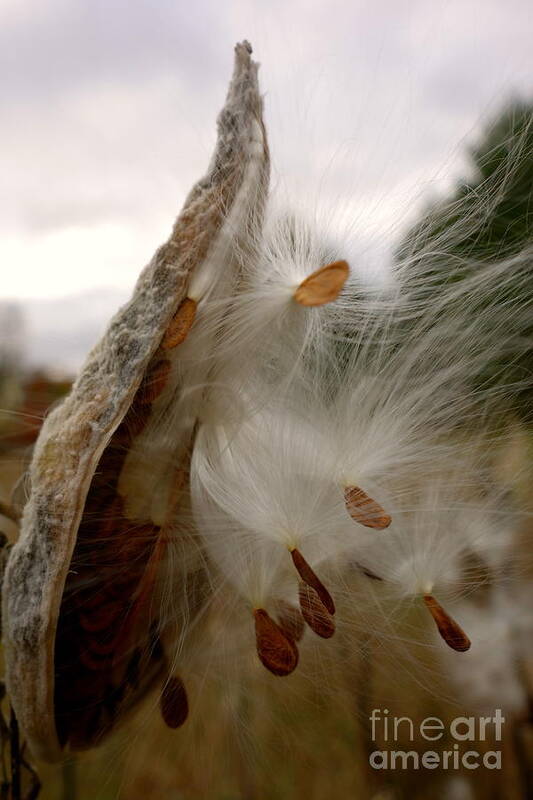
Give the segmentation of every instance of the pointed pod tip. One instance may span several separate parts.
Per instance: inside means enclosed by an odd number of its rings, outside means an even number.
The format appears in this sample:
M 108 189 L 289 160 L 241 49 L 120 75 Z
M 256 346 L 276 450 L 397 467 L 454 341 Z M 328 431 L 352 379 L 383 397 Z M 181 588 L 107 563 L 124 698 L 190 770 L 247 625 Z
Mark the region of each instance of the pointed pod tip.
M 309 307 L 325 305 L 337 299 L 346 281 L 349 274 L 349 267 L 347 261 L 341 260 L 326 265 L 317 270 L 303 280 L 297 288 L 293 296 L 294 300 L 300 305 Z
M 241 49 L 245 51 L 250 55 L 252 54 L 253 50 L 251 43 L 246 39 L 245 38 L 242 42 L 238 42 L 235 46 L 236 51 L 237 50 L 241 50 Z
M 470 640 L 457 622 L 452 618 L 432 595 L 426 594 L 423 597 L 424 602 L 434 620 L 440 635 L 449 647 L 458 652 L 465 652 L 470 648 L 471 644 Z
M 249 41 L 246 39 L 235 44 L 234 51 L 234 78 L 243 75 L 252 68 L 253 69 L 254 64 L 251 57 L 253 52 L 253 48 Z

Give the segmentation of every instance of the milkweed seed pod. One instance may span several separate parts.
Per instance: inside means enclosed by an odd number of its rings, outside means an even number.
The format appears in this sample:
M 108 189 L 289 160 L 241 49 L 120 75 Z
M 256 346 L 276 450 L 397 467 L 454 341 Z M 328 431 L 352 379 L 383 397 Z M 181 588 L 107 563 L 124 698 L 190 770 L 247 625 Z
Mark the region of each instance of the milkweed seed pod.
M 178 521 L 181 496 L 187 484 L 190 453 L 195 429 L 194 406 L 183 407 L 183 424 L 165 452 L 149 452 L 154 467 L 139 477 L 134 456 L 138 441 L 156 440 L 160 425 L 180 396 L 189 377 L 180 352 L 192 324 L 201 327 L 202 299 L 238 279 L 235 252 L 253 254 L 247 243 L 249 229 L 260 227 L 268 181 L 269 159 L 257 79 L 257 64 L 250 59 L 251 47 L 246 42 L 236 45 L 234 72 L 225 105 L 218 119 L 218 141 L 208 172 L 192 189 L 168 239 L 141 274 L 130 302 L 117 313 L 101 341 L 90 354 L 68 397 L 45 419 L 29 471 L 31 487 L 22 520 L 20 537 L 11 554 L 4 585 L 4 636 L 7 680 L 11 701 L 34 755 L 47 760 L 59 759 L 64 748 L 83 749 L 96 744 L 155 683 L 180 687 L 180 713 L 169 710 L 170 694 L 166 689 L 164 708 L 167 717 L 182 720 L 187 703 L 177 678 L 170 678 L 165 645 L 165 622 L 156 614 L 159 565 L 168 542 L 183 535 Z M 199 571 L 194 554 L 185 541 L 179 545 L 183 573 Z M 188 364 L 194 364 L 194 353 L 189 353 Z

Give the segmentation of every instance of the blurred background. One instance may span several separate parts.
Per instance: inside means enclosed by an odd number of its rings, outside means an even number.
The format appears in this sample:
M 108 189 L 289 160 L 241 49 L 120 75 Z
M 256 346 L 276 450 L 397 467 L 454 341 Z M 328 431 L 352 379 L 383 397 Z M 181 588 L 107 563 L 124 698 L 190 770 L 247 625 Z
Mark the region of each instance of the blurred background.
M 318 196 L 350 217 L 356 234 L 358 270 L 379 269 L 387 257 L 387 249 L 424 203 L 450 188 L 469 169 L 466 147 L 509 98 L 531 97 L 533 66 L 531 52 L 531 6 L 527 0 L 371 2 L 247 1 L 222 3 L 133 0 L 1 0 L 0 5 L 0 51 L 4 113 L 0 134 L 0 161 L 4 188 L 0 211 L 0 246 L 3 343 L 13 342 L 18 363 L 73 375 L 112 313 L 128 297 L 138 273 L 167 234 L 190 186 L 205 170 L 215 138 L 215 117 L 222 104 L 232 66 L 234 42 L 248 37 L 260 64 L 273 162 L 273 183 L 294 200 Z
M 180 3 L 173 0 L 0 0 L 0 58 L 4 114 L 0 134 L 0 165 L 4 189 L 0 201 L 0 500 L 9 498 L 48 407 L 62 395 L 115 310 L 128 299 L 139 272 L 168 233 L 191 185 L 204 173 L 215 141 L 215 119 L 225 97 L 235 42 L 248 37 L 258 61 L 273 163 L 273 183 L 280 197 L 293 204 L 316 198 L 350 221 L 354 232 L 353 266 L 363 275 L 381 276 L 400 251 L 402 241 L 440 200 L 458 198 L 490 174 L 489 152 L 527 129 L 533 116 L 532 9 L 529 0 L 377 0 L 373 2 L 290 0 Z M 301 767 L 281 769 L 263 794 L 269 768 L 266 759 L 262 779 L 250 777 L 246 754 L 236 756 L 225 738 L 224 709 L 208 724 L 197 724 L 190 742 L 209 740 L 218 754 L 220 785 L 214 793 L 213 767 L 195 763 L 192 744 L 182 756 L 177 776 L 174 750 L 154 720 L 147 736 L 143 715 L 103 753 L 87 757 L 79 798 L 221 798 L 429 797 L 425 785 L 398 795 L 392 787 L 371 785 L 363 765 L 345 768 L 364 735 L 349 714 L 329 714 L 316 704 L 307 712 L 316 718 L 309 726 L 336 741 L 327 770 L 312 767 L 322 742 L 310 738 L 299 752 Z M 532 161 L 508 188 L 514 219 L 522 220 L 531 200 Z M 521 769 L 513 752 L 506 794 L 492 794 L 491 782 L 483 777 L 477 797 L 526 797 Z M 68 768 L 47 771 L 46 798 L 67 797 L 73 777 Z M 460 799 L 474 797 L 458 776 L 441 796 Z M 531 227 L 523 224 L 516 247 L 531 240 Z M 354 697 L 339 692 L 339 708 L 348 708 Z M 264 737 L 277 750 L 275 723 Z M 398 702 L 416 692 L 404 684 Z M 508 206 L 501 224 L 508 231 Z M 7 519 L 3 527 L 11 534 L 15 529 Z

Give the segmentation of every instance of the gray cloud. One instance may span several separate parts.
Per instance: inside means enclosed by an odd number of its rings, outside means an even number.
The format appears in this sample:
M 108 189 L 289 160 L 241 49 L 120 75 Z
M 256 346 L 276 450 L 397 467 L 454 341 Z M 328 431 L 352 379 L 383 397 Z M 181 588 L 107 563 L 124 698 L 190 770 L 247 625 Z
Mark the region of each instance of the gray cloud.
M 199 60 L 204 64 L 206 77 L 215 73 L 222 65 L 217 53 L 206 40 L 206 21 L 200 4 L 191 4 L 187 9 L 172 0 L 158 0 L 158 4 L 125 0 L 92 0 L 89 4 L 83 0 L 35 0 L 29 3 L 14 5 L 4 20 L 0 34 L 0 62 L 4 74 L 10 72 L 9 92 L 15 101 L 29 95 L 34 99 L 46 103 L 68 92 L 79 92 L 111 79 L 116 83 L 133 82 L 141 85 L 157 76 L 174 72 L 178 66 L 181 74 L 187 77 L 195 75 Z M 229 35 L 222 5 L 213 3 L 208 18 L 210 36 L 214 42 Z
M 7 297 L 20 291 L 22 273 L 27 273 L 27 286 L 47 269 L 53 286 L 60 285 L 65 268 L 55 256 L 45 263 L 35 263 L 35 255 L 51 236 L 83 229 L 84 243 L 94 230 L 94 250 L 105 246 L 104 226 L 117 226 L 142 252 L 130 274 L 105 268 L 109 285 L 131 286 L 148 252 L 158 244 L 152 233 L 167 230 L 191 184 L 205 169 L 215 135 L 214 119 L 223 99 L 231 68 L 233 43 L 247 36 L 252 40 L 261 71 L 273 157 L 274 183 L 287 193 L 334 203 L 353 219 L 364 250 L 390 236 L 425 195 L 462 170 L 461 140 L 475 136 L 479 121 L 496 110 L 510 92 L 530 92 L 532 75 L 530 3 L 526 0 L 439 0 L 318 1 L 236 0 L 225 3 L 206 0 L 185 4 L 171 0 L 91 0 L 35 0 L 25 3 L 7 0 L 0 6 L 0 72 L 3 76 L 4 119 L 0 131 L 0 166 L 5 190 L 0 201 L 0 226 L 4 237 L 17 242 L 17 266 L 2 290 Z M 90 273 L 79 274 L 79 289 L 94 287 Z M 70 274 L 65 291 L 76 291 L 75 275 Z
M 280 163 L 295 173 L 310 174 L 317 163 L 322 167 L 340 145 L 352 140 L 358 187 L 371 186 L 397 148 L 400 168 L 390 167 L 391 183 L 422 164 L 437 158 L 451 146 L 450 136 L 462 137 L 508 81 L 524 86 L 527 70 L 530 76 L 528 2 L 390 2 L 270 3 L 267 11 L 259 0 L 245 4 L 206 2 L 183 5 L 172 0 L 136 1 L 35 0 L 29 4 L 10 4 L 0 29 L 0 63 L 6 82 L 7 113 L 2 132 L 3 173 L 10 183 L 10 196 L 2 211 L 2 223 L 37 229 L 108 219 L 110 214 L 137 221 L 159 205 L 159 214 L 171 199 L 169 181 L 174 181 L 174 196 L 181 197 L 202 166 L 212 140 L 215 110 L 220 106 L 231 63 L 231 44 L 253 27 L 257 55 L 264 63 L 262 81 L 268 92 L 268 105 L 279 117 L 270 121 Z M 288 130 L 295 114 L 307 111 L 314 115 L 305 122 L 314 132 L 303 149 L 298 129 Z

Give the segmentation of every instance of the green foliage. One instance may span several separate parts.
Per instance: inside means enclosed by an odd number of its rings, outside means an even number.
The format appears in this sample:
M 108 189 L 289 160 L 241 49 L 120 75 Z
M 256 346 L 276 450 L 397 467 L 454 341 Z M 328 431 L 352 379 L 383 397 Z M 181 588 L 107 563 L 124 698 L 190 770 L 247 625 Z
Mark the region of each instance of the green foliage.
M 460 183 L 451 197 L 431 208 L 425 217 L 409 233 L 400 250 L 402 255 L 412 254 L 413 243 L 416 251 L 426 247 L 429 239 L 436 244 L 445 243 L 447 255 L 473 260 L 498 259 L 515 254 L 533 242 L 533 103 L 513 101 L 486 128 L 478 144 L 470 148 L 471 178 Z
M 510 410 L 524 421 L 533 423 L 533 103 L 515 99 L 486 128 L 476 145 L 470 148 L 470 177 L 459 184 L 449 198 L 434 204 L 410 230 L 397 251 L 397 261 L 403 263 L 407 285 L 423 293 L 425 302 L 438 301 L 444 287 L 457 282 L 487 276 L 487 285 L 480 284 L 482 291 L 471 293 L 471 311 L 473 315 L 488 308 L 493 309 L 494 326 L 505 317 L 505 330 L 501 331 L 507 345 L 493 357 L 489 354 L 482 370 L 472 377 L 474 391 L 493 391 L 500 411 Z M 489 269 L 498 263 L 504 265 L 508 264 L 497 281 Z M 444 311 L 452 321 L 455 310 L 452 304 Z

